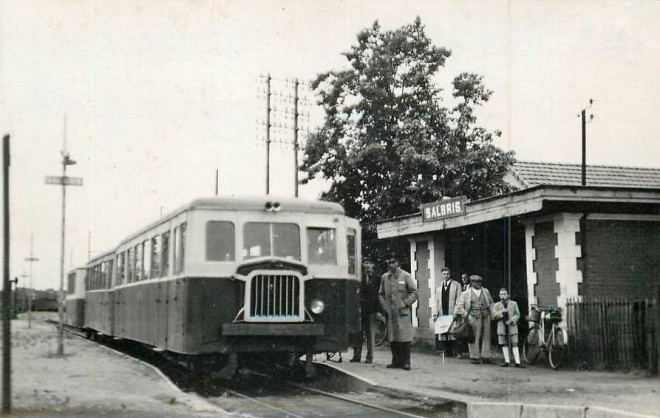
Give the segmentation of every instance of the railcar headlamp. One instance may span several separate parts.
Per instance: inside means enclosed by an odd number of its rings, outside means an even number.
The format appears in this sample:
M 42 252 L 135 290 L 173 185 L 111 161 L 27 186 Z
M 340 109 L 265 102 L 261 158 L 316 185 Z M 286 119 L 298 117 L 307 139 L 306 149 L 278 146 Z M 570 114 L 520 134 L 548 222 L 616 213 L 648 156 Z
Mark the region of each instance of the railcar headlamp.
M 317 315 L 321 314 L 324 310 L 325 306 L 323 301 L 318 299 L 313 299 L 310 305 L 310 310 L 316 315 Z

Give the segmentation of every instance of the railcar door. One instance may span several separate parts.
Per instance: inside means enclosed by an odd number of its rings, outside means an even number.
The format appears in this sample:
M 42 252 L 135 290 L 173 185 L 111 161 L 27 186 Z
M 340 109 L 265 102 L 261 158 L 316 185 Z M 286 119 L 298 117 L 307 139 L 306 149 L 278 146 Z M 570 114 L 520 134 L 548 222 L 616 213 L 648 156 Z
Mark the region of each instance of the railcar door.
M 168 323 L 168 307 L 170 303 L 168 296 L 168 282 L 159 281 L 157 288 L 156 311 L 156 346 L 165 348 L 167 347 Z

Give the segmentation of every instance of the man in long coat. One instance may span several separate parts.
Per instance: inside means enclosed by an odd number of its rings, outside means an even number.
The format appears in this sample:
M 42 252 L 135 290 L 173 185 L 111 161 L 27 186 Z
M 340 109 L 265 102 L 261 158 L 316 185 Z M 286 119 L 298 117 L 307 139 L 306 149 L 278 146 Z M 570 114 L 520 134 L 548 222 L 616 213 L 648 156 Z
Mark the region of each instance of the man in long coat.
M 491 351 L 490 344 L 491 309 L 494 302 L 488 290 L 482 287 L 483 278 L 477 275 L 470 276 L 471 285 L 466 291 L 462 292 L 461 296 L 455 310 L 455 315 L 459 315 L 468 320 L 470 325 L 474 331 L 475 341 L 468 344 L 471 360 L 473 364 L 490 363 Z
M 449 320 L 445 322 L 451 322 L 452 316 L 454 315 L 455 307 L 462 293 L 461 286 L 457 281 L 451 279 L 451 270 L 447 267 L 443 267 L 441 271 L 443 279 L 439 286 L 436 289 L 435 295 L 436 299 L 436 311 L 435 320 L 440 321 L 443 317 Z M 439 333 L 437 339 L 440 343 L 440 349 L 444 351 L 447 356 L 452 356 L 456 354 L 455 345 L 455 338 L 447 330 Z
M 382 276 L 379 297 L 381 305 L 388 315 L 388 334 L 392 355 L 392 361 L 387 368 L 401 368 L 405 370 L 410 370 L 410 348 L 413 337 L 412 320 L 412 304 L 418 299 L 418 290 L 410 274 L 400 268 L 397 256 L 390 256 L 388 260 L 388 272 Z

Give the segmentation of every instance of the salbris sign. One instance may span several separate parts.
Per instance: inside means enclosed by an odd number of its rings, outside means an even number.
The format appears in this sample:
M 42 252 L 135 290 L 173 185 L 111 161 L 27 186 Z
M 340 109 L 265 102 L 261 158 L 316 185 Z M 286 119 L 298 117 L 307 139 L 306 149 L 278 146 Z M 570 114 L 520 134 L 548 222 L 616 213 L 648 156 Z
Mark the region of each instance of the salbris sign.
M 465 213 L 465 204 L 468 199 L 464 196 L 460 196 L 454 198 L 446 199 L 431 203 L 421 205 L 422 221 L 425 222 L 433 221 L 455 216 L 461 215 Z

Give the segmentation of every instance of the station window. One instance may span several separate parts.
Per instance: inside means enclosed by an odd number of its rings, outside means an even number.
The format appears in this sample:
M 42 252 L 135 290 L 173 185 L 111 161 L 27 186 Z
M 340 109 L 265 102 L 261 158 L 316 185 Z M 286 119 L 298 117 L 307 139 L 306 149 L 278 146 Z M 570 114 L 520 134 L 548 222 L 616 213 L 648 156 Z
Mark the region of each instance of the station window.
M 160 272 L 160 249 L 161 236 L 157 236 L 151 239 L 151 253 L 150 257 L 151 261 L 150 266 L 150 277 L 154 278 L 161 277 Z
M 307 228 L 308 254 L 308 261 L 310 264 L 331 265 L 337 265 L 336 237 L 336 233 L 335 229 L 329 228 Z
M 206 261 L 234 261 L 235 257 L 235 236 L 234 225 L 232 222 L 224 221 L 208 221 L 206 224 Z
M 170 232 L 168 231 L 161 235 L 162 239 L 161 264 L 161 277 L 165 277 L 169 275 L 169 252 Z
M 356 230 L 352 228 L 347 228 L 347 244 L 348 266 L 348 273 L 352 275 L 356 274 L 357 267 L 356 263 L 357 255 L 356 236 L 357 236 Z
M 146 280 L 152 277 L 151 274 L 151 240 L 147 240 L 142 243 L 143 249 L 143 280 Z
M 244 244 L 243 253 L 244 259 L 248 259 L 266 256 L 275 256 L 284 258 L 300 260 L 300 234 L 298 225 L 290 223 L 277 223 L 249 222 L 244 225 Z

